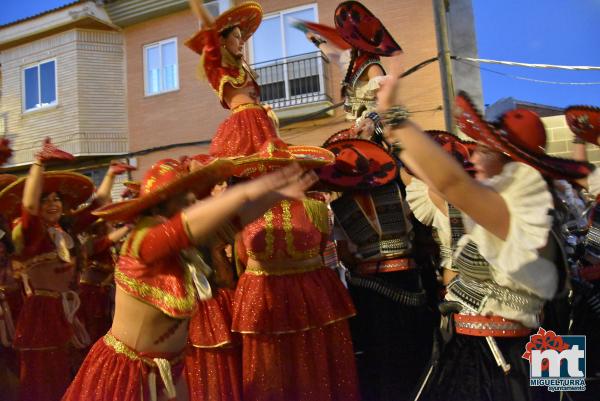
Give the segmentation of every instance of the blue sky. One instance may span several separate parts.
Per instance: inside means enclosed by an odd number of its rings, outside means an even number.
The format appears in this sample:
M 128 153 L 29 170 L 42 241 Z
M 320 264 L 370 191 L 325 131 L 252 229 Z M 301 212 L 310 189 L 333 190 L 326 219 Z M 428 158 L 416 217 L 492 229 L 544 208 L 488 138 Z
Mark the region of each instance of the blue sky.
M 478 48 L 480 58 L 547 64 L 600 66 L 600 0 L 473 0 Z M 569 85 L 554 85 L 522 81 L 502 76 L 482 70 L 482 78 L 485 103 L 490 104 L 501 98 L 510 96 L 523 100 L 562 107 L 573 104 L 592 104 L 600 106 L 600 85 L 581 86 Z M 487 64 L 480 64 L 484 69 L 541 80 L 565 82 L 600 82 L 600 71 L 572 71 L 545 70 Z
M 548 64 L 600 66 L 600 0 L 473 0 L 479 54 L 481 58 Z M 482 70 L 485 103 L 490 104 L 501 98 L 512 96 L 522 100 L 562 107 L 571 104 L 589 104 L 600 105 L 600 85 L 555 85 L 530 82 L 510 78 L 488 71 Z M 569 71 L 545 70 L 482 64 L 483 68 L 502 73 L 541 80 L 564 82 L 600 82 L 600 71 Z M 63 0 L 1 0 L 0 5 L 0 24 L 35 14 L 71 2 Z

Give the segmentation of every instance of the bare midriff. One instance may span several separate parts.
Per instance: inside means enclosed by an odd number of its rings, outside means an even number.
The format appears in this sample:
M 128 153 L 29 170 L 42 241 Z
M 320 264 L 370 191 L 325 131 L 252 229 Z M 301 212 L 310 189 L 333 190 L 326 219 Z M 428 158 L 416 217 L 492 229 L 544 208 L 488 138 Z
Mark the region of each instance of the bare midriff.
M 235 108 L 245 104 L 259 104 L 260 102 L 259 95 L 252 81 L 249 78 L 246 82 L 244 86 L 239 88 L 235 88 L 230 85 L 225 85 L 224 92 L 223 96 L 225 101 L 229 106 L 231 110 L 235 109 Z
M 34 290 L 47 290 L 61 292 L 65 292 L 70 290 L 70 285 L 74 278 L 75 268 L 66 262 L 55 262 L 36 266 L 27 270 L 27 275 L 29 283 Z
M 115 301 L 115 313 L 111 330 L 112 335 L 129 347 L 139 352 L 155 352 L 176 353 L 181 351 L 186 346 L 188 334 L 188 320 L 169 317 L 157 308 L 134 297 L 117 287 Z

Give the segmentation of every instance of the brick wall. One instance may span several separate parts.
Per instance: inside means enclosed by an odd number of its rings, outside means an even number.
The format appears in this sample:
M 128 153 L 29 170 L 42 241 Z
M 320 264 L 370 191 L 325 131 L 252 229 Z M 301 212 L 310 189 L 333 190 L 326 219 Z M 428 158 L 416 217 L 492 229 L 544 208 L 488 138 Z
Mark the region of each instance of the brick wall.
M 559 115 L 555 116 L 541 118 L 546 128 L 547 136 L 547 153 L 555 156 L 568 158 L 572 158 L 572 144 L 573 134 L 566 124 L 564 115 Z M 600 167 L 600 147 L 587 144 L 587 153 L 589 161 Z
M 129 122 L 130 150 L 135 151 L 168 144 L 211 139 L 220 122 L 229 114 L 222 109 L 208 83 L 197 81 L 196 72 L 199 57 L 183 45 L 184 40 L 197 30 L 199 24 L 188 9 L 124 28 L 127 66 L 127 99 Z M 364 4 L 383 21 L 390 32 L 404 49 L 403 63 L 406 69 L 437 54 L 437 48 L 432 7 L 431 1 L 415 0 L 363 0 Z M 149 97 L 144 97 L 143 54 L 143 45 L 174 37 L 178 38 L 179 82 L 180 90 Z M 417 111 L 436 109 L 443 104 L 439 67 L 436 62 L 403 80 L 401 98 L 410 110 Z M 280 131 L 282 137 L 292 143 L 320 144 L 332 133 L 348 126 L 339 109 L 334 116 L 296 124 Z M 318 3 L 318 22 L 333 25 L 333 14 L 339 0 L 319 0 L 315 2 L 303 0 L 259 0 L 266 14 L 298 6 Z M 416 113 L 413 118 L 426 129 L 444 129 L 443 111 L 437 110 Z M 143 172 L 151 163 L 166 155 L 180 155 L 191 149 L 176 149 L 171 151 L 156 153 L 138 157 L 139 171 Z M 339 83 L 342 79 L 342 73 L 336 66 L 331 66 L 330 74 L 335 102 L 339 101 Z M 207 147 L 200 147 L 197 152 L 205 151 Z

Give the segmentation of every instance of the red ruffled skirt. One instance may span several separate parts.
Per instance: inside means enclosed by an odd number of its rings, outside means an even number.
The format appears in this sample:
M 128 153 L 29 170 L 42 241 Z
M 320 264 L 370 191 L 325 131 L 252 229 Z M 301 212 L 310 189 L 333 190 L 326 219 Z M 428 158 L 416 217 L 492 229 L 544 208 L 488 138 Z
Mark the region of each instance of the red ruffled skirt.
M 81 304 L 77 314 L 87 331 L 93 344 L 95 342 L 109 331 L 112 323 L 111 308 L 111 288 L 108 286 L 101 286 L 84 283 L 79 283 L 79 295 Z
M 190 401 L 242 401 L 242 383 L 241 340 L 238 333 L 231 333 L 231 309 L 233 301 L 233 290 L 219 289 L 212 299 L 200 302 L 197 310 L 191 318 L 189 332 L 190 351 L 186 354 L 185 363 L 185 368 L 190 396 Z
M 273 401 L 278 400 L 295 401 L 308 400 L 331 401 L 350 401 L 359 399 L 358 382 L 351 339 L 347 321 L 355 312 L 350 296 L 335 273 L 326 267 L 305 273 L 283 275 L 258 275 L 247 273 L 240 278 L 234 303 L 233 330 L 243 333 L 243 400 Z
M 247 105 L 242 105 L 237 109 L 241 111 L 233 111 L 230 117 L 220 124 L 216 133 L 211 142 L 210 151 L 210 155 L 218 157 L 224 157 L 248 155 L 258 152 L 262 144 L 268 140 L 277 137 L 277 133 L 273 122 L 263 108 L 257 105 L 251 105 L 251 107 L 244 107 Z
M 157 370 L 156 366 L 153 366 L 151 358 L 156 357 L 164 358 L 171 361 L 171 369 L 173 380 L 175 384 L 183 371 L 182 355 L 178 354 L 168 355 L 153 355 L 136 352 L 109 334 L 107 334 L 96 342 L 89 353 L 75 378 L 64 395 L 62 401 L 131 401 L 150 400 L 149 377 L 152 371 L 156 376 L 157 391 L 159 395 L 163 389 L 161 377 Z
M 65 316 L 60 296 L 46 296 L 34 295 L 26 298 L 16 324 L 14 346 L 18 350 L 20 365 L 20 401 L 57 401 L 61 399 L 71 380 L 71 364 L 69 354 L 68 344 L 73 334 L 72 328 Z

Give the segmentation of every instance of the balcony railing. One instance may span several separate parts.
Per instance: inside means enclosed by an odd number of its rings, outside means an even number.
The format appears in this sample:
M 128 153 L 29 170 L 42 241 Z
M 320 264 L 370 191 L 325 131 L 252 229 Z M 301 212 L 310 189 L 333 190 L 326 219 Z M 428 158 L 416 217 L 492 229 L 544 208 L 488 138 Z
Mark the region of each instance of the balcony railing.
M 332 100 L 327 89 L 329 83 L 328 62 L 321 52 L 314 52 L 255 64 L 251 67 L 258 73 L 258 80 L 261 90 L 261 101 L 270 105 L 275 109 L 277 109 Z

